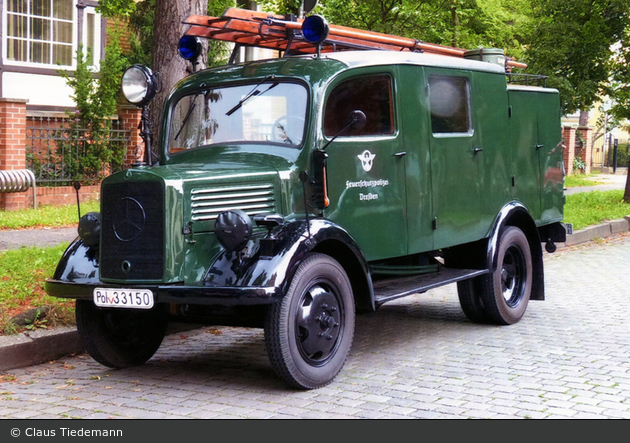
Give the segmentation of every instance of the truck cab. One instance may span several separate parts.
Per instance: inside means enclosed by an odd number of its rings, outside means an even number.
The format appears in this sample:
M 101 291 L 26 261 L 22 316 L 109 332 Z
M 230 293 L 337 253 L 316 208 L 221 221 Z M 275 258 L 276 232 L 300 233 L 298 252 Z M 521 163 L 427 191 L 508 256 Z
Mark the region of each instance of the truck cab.
M 289 385 L 308 390 L 329 384 L 340 371 L 352 346 L 356 313 L 375 311 L 386 302 L 448 284 L 456 284 L 462 309 L 470 321 L 508 325 L 520 321 L 530 300 L 544 300 L 543 242 L 551 253 L 555 242 L 565 240 L 563 220 L 563 163 L 558 90 L 513 84 L 505 58 L 486 60 L 476 51 L 454 56 L 432 51 L 378 49 L 329 51 L 326 41 L 339 46 L 349 38 L 317 16 L 310 21 L 333 35 L 309 40 L 311 29 L 294 30 L 310 22 L 248 13 L 248 19 L 291 33 L 284 57 L 201 70 L 178 82 L 165 102 L 158 146 L 159 162 L 151 158 L 134 167 L 107 177 L 101 185 L 101 212 L 86 214 L 79 223 L 79 237 L 70 245 L 46 287 L 50 295 L 76 299 L 77 326 L 93 359 L 113 368 L 144 364 L 158 349 L 170 320 L 262 327 L 272 367 Z M 146 108 L 153 78 L 150 69 L 133 65 L 124 75 L 129 99 Z M 229 9 L 221 18 L 205 21 L 225 27 L 245 13 Z M 200 18 L 191 18 L 191 36 L 205 32 Z M 287 47 L 297 39 L 302 50 L 291 56 Z M 374 33 L 356 32 L 369 42 L 375 41 Z

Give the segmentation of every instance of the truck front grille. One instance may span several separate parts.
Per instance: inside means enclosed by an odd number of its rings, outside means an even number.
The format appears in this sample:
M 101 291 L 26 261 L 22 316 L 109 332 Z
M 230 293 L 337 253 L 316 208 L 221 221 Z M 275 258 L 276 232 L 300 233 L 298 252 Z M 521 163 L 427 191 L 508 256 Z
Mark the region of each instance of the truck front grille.
M 102 185 L 102 209 L 101 242 L 100 251 L 101 257 L 100 266 L 101 276 L 106 279 L 125 280 L 162 280 L 164 264 L 164 190 L 162 182 L 126 182 Z
M 217 188 L 201 189 L 193 189 L 191 192 L 191 219 L 194 221 L 214 221 L 221 212 L 228 210 L 239 209 L 251 216 L 264 213 L 271 213 L 276 212 L 276 206 L 274 194 L 274 188 L 272 184 L 254 184 L 250 185 Z

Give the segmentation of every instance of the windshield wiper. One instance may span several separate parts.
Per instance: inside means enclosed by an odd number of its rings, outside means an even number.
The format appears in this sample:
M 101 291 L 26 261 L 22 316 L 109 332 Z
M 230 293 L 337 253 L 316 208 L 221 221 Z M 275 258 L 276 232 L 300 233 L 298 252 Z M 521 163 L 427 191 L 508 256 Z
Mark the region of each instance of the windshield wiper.
M 252 97 L 258 96 L 263 94 L 267 92 L 271 89 L 277 86 L 280 82 L 275 82 L 268 88 L 262 92 L 257 88 L 265 82 L 273 79 L 276 77 L 273 75 L 269 75 L 263 79 L 253 87 L 251 91 L 232 108 L 225 115 L 230 116 L 235 112 L 242 107 L 243 104 Z

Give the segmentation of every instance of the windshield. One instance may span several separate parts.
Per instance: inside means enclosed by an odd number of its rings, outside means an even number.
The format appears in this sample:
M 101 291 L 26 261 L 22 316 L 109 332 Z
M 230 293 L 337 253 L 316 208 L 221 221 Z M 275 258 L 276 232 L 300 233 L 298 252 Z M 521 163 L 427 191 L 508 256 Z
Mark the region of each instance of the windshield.
M 171 114 L 168 149 L 171 154 L 198 147 L 216 144 L 236 144 L 246 142 L 274 143 L 285 146 L 298 147 L 303 141 L 307 99 L 307 91 L 304 86 L 296 83 L 279 82 L 270 77 L 260 82 L 230 87 L 201 90 L 198 94 L 184 96 L 175 104 Z

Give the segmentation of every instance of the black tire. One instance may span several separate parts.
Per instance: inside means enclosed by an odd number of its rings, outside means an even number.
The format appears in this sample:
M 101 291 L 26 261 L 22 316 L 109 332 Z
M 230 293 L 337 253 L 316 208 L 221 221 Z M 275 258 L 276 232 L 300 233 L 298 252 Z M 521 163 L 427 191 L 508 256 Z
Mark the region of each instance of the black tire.
M 488 317 L 493 323 L 505 325 L 517 323 L 524 314 L 530 298 L 533 278 L 533 269 L 531 252 L 527 238 L 521 229 L 511 226 L 502 232 L 498 248 L 498 258 L 496 271 L 482 278 L 480 286 L 480 296 Z
M 302 389 L 314 389 L 329 384 L 342 368 L 352 346 L 355 324 L 355 308 L 351 286 L 347 275 L 342 267 L 337 261 L 326 255 L 318 253 L 314 253 L 307 256 L 299 266 L 292 280 L 286 296 L 278 302 L 268 307 L 265 320 L 265 338 L 268 355 L 275 372 L 289 384 Z
M 165 335 L 168 324 L 168 320 L 166 312 L 161 305 L 149 310 L 139 310 L 123 308 L 100 308 L 96 306 L 90 300 L 76 300 L 76 311 L 77 329 L 89 354 L 99 363 L 112 368 L 124 368 L 142 365 L 152 357 L 160 346 Z
M 483 276 L 458 282 L 457 283 L 458 295 L 461 307 L 468 319 L 475 323 L 487 323 L 489 320 L 486 310 L 480 295 L 481 290 L 482 280 L 485 276 Z

